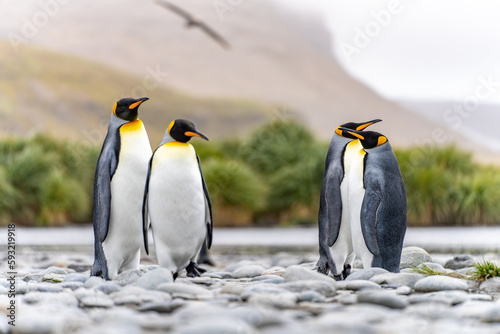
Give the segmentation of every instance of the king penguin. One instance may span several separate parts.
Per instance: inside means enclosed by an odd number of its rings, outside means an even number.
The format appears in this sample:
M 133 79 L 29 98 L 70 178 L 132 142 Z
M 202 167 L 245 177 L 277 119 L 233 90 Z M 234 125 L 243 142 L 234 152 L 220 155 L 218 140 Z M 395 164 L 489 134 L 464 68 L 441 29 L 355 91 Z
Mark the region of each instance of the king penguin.
M 357 152 L 360 158 L 351 166 L 349 191 L 350 213 L 354 251 L 358 257 L 362 260 L 364 268 L 379 267 L 395 273 L 399 272 L 400 262 L 407 222 L 407 207 L 405 187 L 396 157 L 389 142 L 385 136 L 379 133 L 370 131 L 361 132 L 343 128 L 343 132 L 359 140 L 363 148 Z
M 354 153 L 362 149 L 360 142 L 351 136 L 349 138 L 344 136 L 341 127 L 361 131 L 372 124 L 382 121 L 378 118 L 367 122 L 359 123 L 349 122 L 337 127 L 330 143 L 326 159 L 321 191 L 318 220 L 319 234 L 319 250 L 320 258 L 316 265 L 318 272 L 328 275 L 330 271 L 336 280 L 345 279 L 350 273 L 355 256 L 353 249 L 350 228 L 347 194 L 349 175 L 349 167 L 355 157 Z
M 140 260 L 140 251 L 142 243 L 142 206 L 144 187 L 146 180 L 149 160 L 152 152 L 148 137 L 142 121 L 138 119 L 138 107 L 149 98 L 145 97 L 139 99 L 125 98 L 120 100 L 114 104 L 108 129 L 97 164 L 94 185 L 94 200 L 93 217 L 94 239 L 94 263 L 91 270 L 91 276 L 101 276 L 105 279 L 110 280 L 123 270 L 138 269 Z
M 186 268 L 188 277 L 200 276 L 204 270 L 198 266 L 196 260 L 202 247 L 206 243 L 206 248 L 211 248 L 212 238 L 212 211 L 210 197 L 201 171 L 199 158 L 193 146 L 187 142 L 193 137 L 197 137 L 208 140 L 206 136 L 197 130 L 192 122 L 186 120 L 178 119 L 171 122 L 160 145 L 155 151 L 150 161 L 143 202 L 143 233 L 146 252 L 148 252 L 148 230 L 151 225 L 159 265 L 171 271 L 175 280 L 181 270 Z

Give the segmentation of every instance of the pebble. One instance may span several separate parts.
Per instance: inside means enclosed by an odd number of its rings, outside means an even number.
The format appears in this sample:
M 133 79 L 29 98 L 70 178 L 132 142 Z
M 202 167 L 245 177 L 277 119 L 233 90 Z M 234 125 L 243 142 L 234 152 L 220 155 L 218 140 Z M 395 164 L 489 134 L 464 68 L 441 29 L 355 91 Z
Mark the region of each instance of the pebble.
M 285 271 L 284 278 L 285 282 L 299 281 L 308 280 L 317 280 L 321 281 L 328 282 L 334 286 L 335 286 L 335 282 L 333 278 L 319 273 L 315 271 L 308 269 L 298 265 L 294 265 L 289 267 Z
M 378 268 L 374 267 L 375 268 L 367 268 L 359 270 L 353 271 L 351 273 L 345 280 L 347 281 L 356 280 L 368 280 L 374 276 L 377 275 L 389 273 L 388 271 L 382 268 Z
M 42 273 L 46 274 L 50 274 L 65 275 L 63 276 L 68 275 L 68 273 L 65 269 L 58 267 L 52 266 L 42 271 Z
M 80 282 L 84 283 L 89 277 L 88 275 L 85 275 L 77 273 L 72 273 L 65 276 L 65 282 Z
M 431 269 L 439 273 L 444 273 L 446 272 L 445 268 L 441 265 L 437 263 L 428 262 L 424 262 L 416 267 L 421 269 L 426 267 Z
M 65 281 L 65 275 L 50 273 L 49 274 L 45 274 L 42 278 L 41 282 L 56 283 L 60 283 Z
M 358 295 L 357 301 L 360 303 L 370 303 L 384 306 L 395 309 L 402 309 L 406 307 L 409 303 L 408 298 L 390 292 L 384 291 L 361 291 Z
M 446 262 L 444 266 L 446 268 L 454 270 L 460 269 L 468 267 L 472 267 L 472 265 L 476 262 L 475 258 L 470 255 L 459 255 L 455 256 Z
M 200 286 L 190 284 L 172 283 L 161 283 L 157 288 L 157 290 L 166 292 L 173 295 L 176 294 L 182 294 L 189 295 L 193 296 L 197 298 L 209 297 L 214 294 L 209 290 Z
M 301 281 L 297 281 L 287 282 L 283 284 L 277 285 L 289 291 L 296 292 L 315 291 L 327 297 L 331 297 L 335 295 L 336 291 L 336 285 L 332 284 L 332 282 L 325 281 L 311 280 L 305 280 Z
M 435 276 L 429 276 L 421 279 L 415 283 L 414 288 L 416 291 L 423 292 L 429 292 L 447 290 L 468 290 L 468 285 L 466 281 L 461 279 L 454 278 L 446 276 L 437 275 Z
M 131 284 L 136 283 L 139 278 L 143 275 L 143 272 L 137 269 L 133 269 L 121 273 L 112 279 L 118 284 L 122 286 L 128 285 Z
M 267 306 L 274 307 L 280 309 L 284 309 L 291 308 L 295 307 L 298 301 L 298 298 L 296 294 L 289 292 L 278 293 L 272 294 L 260 292 L 251 294 L 247 301 L 250 305 L 254 304 Z
M 421 294 L 418 294 L 410 296 L 409 299 L 412 304 L 421 303 L 427 303 L 434 302 L 443 303 L 449 305 L 456 305 L 464 302 L 470 299 L 469 295 L 464 291 L 439 291 L 437 292 Z
M 252 277 L 260 276 L 266 269 L 262 266 L 258 265 L 246 265 L 248 266 L 243 266 L 235 270 L 232 274 L 233 278 L 237 278 Z
M 89 296 L 85 297 L 80 300 L 80 304 L 84 307 L 96 307 L 109 308 L 115 305 L 112 299 L 103 295 L 97 295 L 95 296 Z
M 379 284 L 384 284 L 394 286 L 401 285 L 408 286 L 412 289 L 416 283 L 420 280 L 424 278 L 424 276 L 420 274 L 414 273 L 389 273 L 373 276 L 369 281 Z
M 500 293 L 500 277 L 494 277 L 488 279 L 481 283 L 479 289 L 488 293 Z
M 172 274 L 168 269 L 164 268 L 158 268 L 153 270 L 149 271 L 138 279 L 136 285 L 144 288 L 150 290 L 155 290 L 160 284 L 165 283 L 173 283 L 173 278 Z
M 404 247 L 402 251 L 401 259 L 400 264 L 400 269 L 410 268 L 415 267 L 421 264 L 421 263 L 432 262 L 431 256 L 423 249 L 419 247 L 411 246 L 413 247 Z
M 376 283 L 370 281 L 364 280 L 353 280 L 351 281 L 347 281 L 345 287 L 345 289 L 354 291 L 366 289 L 381 289 L 380 285 Z

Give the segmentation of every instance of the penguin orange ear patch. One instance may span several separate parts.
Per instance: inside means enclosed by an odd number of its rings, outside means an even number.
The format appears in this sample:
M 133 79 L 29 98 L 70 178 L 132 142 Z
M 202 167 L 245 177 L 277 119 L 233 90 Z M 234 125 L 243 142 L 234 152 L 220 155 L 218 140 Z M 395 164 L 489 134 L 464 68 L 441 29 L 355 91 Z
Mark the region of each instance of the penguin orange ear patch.
M 378 139 L 377 147 L 378 146 L 379 146 L 387 142 L 387 138 L 384 136 L 380 136 Z
M 117 104 L 116 101 L 113 107 L 112 111 L 115 116 L 117 116 L 116 113 Z
M 168 128 L 167 132 L 168 130 L 168 134 L 170 134 L 170 132 L 175 123 L 175 120 L 173 121 L 169 124 Z

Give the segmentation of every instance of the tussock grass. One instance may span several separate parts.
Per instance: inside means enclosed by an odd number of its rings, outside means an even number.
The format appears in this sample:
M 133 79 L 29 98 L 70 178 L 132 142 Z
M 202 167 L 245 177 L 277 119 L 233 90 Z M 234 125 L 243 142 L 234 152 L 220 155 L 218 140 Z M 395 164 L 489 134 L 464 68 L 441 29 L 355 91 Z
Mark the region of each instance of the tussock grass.
M 491 261 L 487 260 L 483 260 L 474 264 L 475 271 L 472 276 L 474 280 L 482 281 L 495 277 L 500 277 L 500 266 L 498 266 L 494 263 Z

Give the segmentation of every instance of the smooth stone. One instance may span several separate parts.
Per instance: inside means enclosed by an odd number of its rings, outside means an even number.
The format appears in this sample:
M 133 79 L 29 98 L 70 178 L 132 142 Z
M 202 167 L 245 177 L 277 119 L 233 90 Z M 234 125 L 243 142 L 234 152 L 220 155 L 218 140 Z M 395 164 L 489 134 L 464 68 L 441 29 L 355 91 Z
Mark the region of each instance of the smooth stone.
M 358 294 L 357 299 L 358 303 L 368 303 L 380 305 L 395 309 L 402 309 L 408 306 L 409 302 L 407 298 L 390 292 L 384 291 L 362 291 Z
M 472 267 L 475 262 L 476 262 L 475 258 L 470 255 L 457 255 L 452 258 L 445 263 L 444 267 L 447 268 L 454 270 L 460 269 L 468 267 Z
M 84 283 L 89 277 L 90 276 L 82 274 L 76 273 L 72 273 L 65 276 L 65 282 L 80 282 Z
M 423 249 L 419 247 L 411 246 L 413 247 L 404 247 L 402 251 L 401 259 L 400 264 L 400 269 L 410 268 L 415 267 L 422 263 L 429 262 L 433 262 L 431 256 Z
M 70 307 L 78 307 L 79 303 L 78 299 L 75 296 L 72 292 L 63 292 L 59 293 L 45 292 L 30 292 L 24 296 L 22 300 L 29 304 L 46 303 L 55 304 L 59 306 Z
M 349 281 L 346 281 L 345 289 L 349 290 L 353 290 L 355 291 L 365 289 L 381 289 L 380 285 L 376 283 L 370 281 L 364 280 L 353 280 Z
M 466 281 L 461 279 L 454 278 L 446 276 L 437 275 L 435 276 L 429 276 L 421 279 L 415 283 L 414 288 L 416 291 L 425 292 L 430 292 L 446 290 L 468 290 L 468 285 Z
M 122 286 L 128 285 L 131 284 L 136 283 L 141 276 L 143 276 L 144 273 L 138 269 L 133 269 L 121 273 L 112 279 L 118 284 Z
M 242 306 L 238 306 L 227 310 L 226 315 L 232 318 L 242 320 L 248 324 L 256 328 L 261 329 L 265 329 L 269 327 L 273 327 L 280 328 L 284 324 L 289 323 L 288 317 L 283 315 L 284 312 L 277 311 L 269 308 L 264 310 L 258 306 L 256 307 L 252 305 L 246 305 Z
M 280 284 L 284 282 L 284 278 L 280 276 L 274 275 L 261 275 L 263 276 L 258 276 L 251 279 L 251 282 L 258 282 L 274 284 Z
M 336 285 L 334 279 L 330 277 L 313 270 L 307 269 L 301 266 L 295 265 L 296 266 L 291 266 L 286 269 L 284 277 L 285 282 L 301 281 L 306 280 L 315 280 L 327 282 L 331 284 L 335 287 Z
M 157 288 L 157 290 L 165 292 L 172 294 L 176 293 L 183 294 L 191 295 L 197 297 L 208 297 L 214 295 L 211 291 L 205 288 L 198 286 L 189 284 L 171 283 L 161 283 Z
M 289 293 L 289 291 L 284 288 L 283 285 L 267 284 L 255 284 L 257 285 L 253 285 L 247 286 L 241 296 L 243 300 L 246 300 L 254 294 L 259 293 L 267 294 L 269 295 L 274 294 L 278 294 Z
M 74 291 L 78 289 L 83 287 L 84 285 L 84 283 L 75 281 L 66 282 L 66 281 L 64 282 L 59 284 L 60 287 L 64 289 L 69 289 Z
M 474 267 L 466 267 L 464 268 L 463 268 L 455 270 L 455 272 L 462 275 L 466 275 L 469 276 L 474 274 L 476 270 L 476 268 Z
M 494 277 L 488 279 L 481 283 L 480 287 L 479 285 L 479 290 L 484 291 L 488 293 L 499 293 L 500 291 L 500 277 Z
M 231 275 L 235 278 L 240 278 L 251 277 L 260 276 L 265 270 L 266 269 L 262 266 L 253 264 L 255 265 L 251 265 L 243 266 L 235 270 Z
M 261 265 L 261 264 L 254 261 L 248 260 L 242 260 L 238 262 L 230 265 L 225 268 L 224 271 L 232 273 L 236 270 L 240 268 L 245 266 L 256 265 Z
M 136 286 L 126 286 L 116 292 L 110 294 L 110 296 L 113 300 L 116 305 L 134 306 L 141 305 L 145 305 L 149 303 L 161 303 L 168 302 L 172 300 L 172 296 L 168 293 L 162 291 L 154 290 L 147 290 L 143 288 Z
M 232 273 L 227 271 L 208 271 L 204 273 L 203 272 L 202 277 L 218 278 L 221 279 L 233 278 Z
M 289 282 L 278 285 L 278 287 L 283 288 L 289 291 L 294 292 L 303 292 L 311 290 L 321 294 L 326 297 L 331 297 L 336 294 L 336 290 L 335 285 L 332 285 L 331 282 L 314 280 L 304 280 L 302 281 L 297 281 Z
M 263 275 L 274 275 L 282 277 L 284 277 L 285 272 L 285 268 L 280 266 L 274 266 L 270 268 L 265 270 L 262 274 Z
M 170 313 L 179 308 L 184 306 L 186 302 L 181 299 L 175 299 L 175 300 L 164 302 L 149 303 L 141 306 L 137 309 L 138 311 L 143 312 L 154 311 L 160 313 Z
M 309 291 L 304 291 L 299 293 L 297 296 L 297 301 L 300 302 L 308 302 L 321 303 L 325 301 L 325 297 L 321 294 L 317 292 L 312 290 L 307 290 Z
M 96 290 L 101 291 L 106 294 L 109 294 L 120 290 L 122 287 L 114 282 L 110 281 L 106 281 L 102 283 L 95 286 L 94 287 Z
M 0 295 L 3 294 L 7 294 L 9 293 L 9 289 L 3 286 L 0 286 Z
M 374 276 L 369 280 L 377 284 L 396 285 L 403 285 L 408 287 L 413 288 L 416 283 L 420 280 L 424 278 L 424 275 L 419 274 L 415 273 L 388 273 Z
M 484 322 L 500 322 L 500 304 L 498 303 L 497 303 L 487 310 L 481 318 L 481 321 Z
M 410 287 L 406 286 L 399 286 L 395 291 L 396 294 L 403 295 L 410 295 L 412 290 Z
M 453 307 L 454 313 L 457 318 L 475 318 L 479 319 L 485 314 L 486 314 L 493 304 L 488 301 L 469 300 L 465 302 Z
M 344 280 L 346 281 L 361 280 L 368 280 L 374 276 L 378 275 L 383 274 L 389 273 L 390 272 L 382 268 L 372 267 L 373 268 L 369 268 L 352 271 L 350 275 Z
M 47 274 L 68 275 L 68 273 L 65 269 L 58 267 L 52 266 L 42 271 L 42 273 Z
M 416 294 L 409 297 L 409 301 L 413 304 L 420 303 L 427 303 L 434 302 L 443 303 L 449 305 L 455 305 L 460 304 L 470 299 L 466 291 L 439 291 L 437 292 L 422 294 Z
M 247 300 L 250 305 L 259 305 L 270 306 L 275 308 L 282 309 L 292 308 L 296 306 L 298 299 L 295 293 L 288 292 L 271 294 L 267 293 L 255 293 L 249 296 L 248 300 Z
M 164 268 L 160 268 L 149 271 L 137 280 L 136 285 L 144 288 L 148 290 L 155 290 L 160 284 L 165 283 L 173 283 L 173 278 L 172 274 L 168 269 Z
M 242 285 L 238 283 L 236 283 L 230 282 L 232 283 L 228 283 L 219 290 L 220 293 L 225 294 L 240 295 L 245 291 L 245 287 Z
M 92 296 L 84 297 L 84 298 L 80 300 L 80 304 L 84 307 L 93 307 L 106 308 L 110 308 L 114 306 L 114 304 L 113 300 L 108 297 L 104 295 L 94 295 L 96 296 Z
M 42 282 L 53 283 L 60 283 L 65 281 L 65 275 L 51 273 L 49 274 L 45 274 L 42 278 Z
M 253 328 L 243 321 L 235 319 L 232 319 L 226 316 L 218 316 L 213 318 L 205 318 L 186 324 L 181 324 L 175 328 L 174 332 L 180 334 L 197 334 L 201 333 L 206 334 L 251 334 L 256 333 Z
M 424 269 L 422 268 L 427 267 L 435 271 L 440 273 L 444 273 L 446 272 L 445 268 L 441 265 L 436 263 L 429 262 L 425 262 L 417 266 L 417 268 Z
M 104 278 L 93 276 L 89 277 L 88 277 L 84 284 L 84 288 L 89 289 L 90 289 L 105 282 Z
M 23 279 L 26 282 L 33 282 L 31 281 L 37 282 L 41 282 L 45 274 L 43 273 L 32 273 L 24 276 Z
M 64 291 L 62 290 L 64 289 L 60 286 L 55 284 L 47 283 L 35 283 L 31 284 L 28 285 L 31 285 L 30 290 L 30 291 L 49 292 L 56 293 Z

